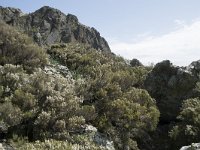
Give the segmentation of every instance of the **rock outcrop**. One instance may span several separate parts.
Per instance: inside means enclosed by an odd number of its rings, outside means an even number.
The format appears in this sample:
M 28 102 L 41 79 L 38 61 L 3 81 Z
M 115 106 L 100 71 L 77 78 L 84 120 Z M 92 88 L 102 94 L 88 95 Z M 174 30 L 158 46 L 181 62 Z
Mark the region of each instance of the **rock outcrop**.
M 191 97 L 194 96 L 193 90 L 195 87 L 196 83 L 198 80 L 196 76 L 191 72 L 187 70 L 184 68 L 173 66 L 171 62 L 167 60 L 157 64 L 149 74 L 146 79 L 145 83 L 145 87 L 148 91 L 152 97 L 156 99 L 157 105 L 161 113 L 161 116 L 160 121 L 163 122 L 169 122 L 175 120 L 178 114 L 182 101 Z
M 191 72 L 196 76 L 199 78 L 200 78 L 200 60 L 196 61 L 193 61 L 187 68 L 187 70 Z
M 0 143 L 0 150 L 15 150 L 13 147 L 5 143 Z
M 8 24 L 16 27 L 26 33 L 30 36 L 40 45 L 47 45 L 57 43 L 61 43 L 76 42 L 85 43 L 90 45 L 94 48 L 98 50 L 106 51 L 110 51 L 108 44 L 104 38 L 100 36 L 100 34 L 96 29 L 88 27 L 79 23 L 77 17 L 71 14 L 66 15 L 60 11 L 56 9 L 46 6 L 45 6 L 32 13 L 28 14 L 23 14 L 21 10 L 13 8 L 8 7 L 4 8 L 5 7 L 0 7 L 0 20 L 4 21 Z
M 179 150 L 200 150 L 200 143 L 193 143 L 189 146 L 184 146 Z
M 85 127 L 85 131 L 84 132 L 90 139 L 92 141 L 98 145 L 102 147 L 102 149 L 109 150 L 115 150 L 113 141 L 111 141 L 103 134 L 98 131 L 97 128 L 93 127 L 95 126 L 90 125 L 86 125 Z

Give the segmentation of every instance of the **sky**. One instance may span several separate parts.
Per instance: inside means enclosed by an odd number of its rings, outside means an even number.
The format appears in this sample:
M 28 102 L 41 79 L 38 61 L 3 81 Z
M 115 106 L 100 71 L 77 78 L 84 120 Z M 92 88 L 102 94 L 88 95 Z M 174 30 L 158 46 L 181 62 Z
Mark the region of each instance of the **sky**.
M 76 15 L 81 23 L 97 29 L 100 33 L 107 41 L 113 52 L 127 59 L 138 58 L 143 64 L 148 65 L 153 63 L 155 64 L 163 60 L 169 59 L 174 65 L 184 66 L 188 65 L 193 61 L 200 59 L 200 0 L 122 0 L 55 0 L 0 0 L 0 5 L 6 7 L 13 7 L 20 8 L 23 12 L 28 13 L 33 12 L 43 6 L 50 6 L 58 9 L 67 14 L 70 13 Z

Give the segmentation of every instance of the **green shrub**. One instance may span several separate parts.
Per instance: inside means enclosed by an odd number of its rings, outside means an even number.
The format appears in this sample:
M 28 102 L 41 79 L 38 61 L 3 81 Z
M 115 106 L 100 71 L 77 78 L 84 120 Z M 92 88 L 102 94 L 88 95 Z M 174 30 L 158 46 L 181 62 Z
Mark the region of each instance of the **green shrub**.
M 32 74 L 27 74 L 25 70 L 20 66 L 8 65 L 0 66 L 0 84 L 2 88 L 2 93 L 0 98 L 1 102 L 0 109 L 0 117 L 1 123 L 6 125 L 10 134 L 14 134 L 15 133 L 24 136 L 28 136 L 30 140 L 37 139 L 35 140 L 46 138 L 49 136 L 52 137 L 58 133 L 65 131 L 76 132 L 77 128 L 80 128 L 84 121 L 84 119 L 81 115 L 80 110 L 81 112 L 80 100 L 75 93 L 75 88 L 74 81 L 70 78 L 65 78 L 58 74 L 47 74 L 43 71 L 39 69 Z M 77 118 L 72 122 L 73 118 Z M 83 120 L 82 123 L 78 120 Z
M 71 70 L 75 72 L 75 79 L 77 79 L 79 87 L 76 91 L 83 99 L 83 107 L 87 108 L 88 113 L 82 115 L 87 118 L 86 120 L 93 124 L 101 131 L 109 135 L 115 143 L 117 149 L 124 149 L 126 144 L 130 147 L 132 145 L 136 145 L 135 138 L 136 133 L 129 135 L 134 130 L 143 130 L 147 132 L 155 129 L 158 122 L 159 112 L 154 101 L 145 90 L 137 89 L 132 87 L 143 87 L 143 83 L 148 72 L 148 70 L 144 67 L 132 67 L 122 58 L 109 53 L 107 53 L 93 49 L 86 45 L 80 44 L 66 44 L 66 47 L 61 47 L 57 45 L 50 48 L 47 51 L 53 59 L 59 60 L 61 64 L 66 65 Z M 92 112 L 88 107 L 94 108 Z M 89 120 L 87 115 L 92 116 Z M 80 78 L 83 79 L 81 83 Z
M 30 71 L 32 71 L 32 69 L 36 67 L 40 67 L 44 66 L 47 62 L 47 56 L 45 52 L 45 51 L 35 44 L 33 42 L 29 37 L 19 32 L 12 27 L 2 22 L 0 22 L 0 65 L 10 64 L 21 65 L 26 69 Z
M 200 134 L 200 98 L 192 98 L 194 99 L 189 99 L 184 101 L 182 105 L 181 112 L 180 112 L 178 117 L 176 118 L 180 120 L 180 122 L 173 126 L 173 127 L 169 134 L 172 140 L 174 147 L 178 148 L 182 146 L 183 145 L 189 145 L 192 143 L 199 142 Z

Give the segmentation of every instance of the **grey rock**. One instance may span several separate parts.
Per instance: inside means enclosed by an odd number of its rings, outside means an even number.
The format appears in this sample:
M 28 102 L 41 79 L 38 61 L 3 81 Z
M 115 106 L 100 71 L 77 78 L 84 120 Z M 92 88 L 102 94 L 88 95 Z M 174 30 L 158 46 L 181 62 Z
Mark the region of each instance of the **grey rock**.
M 4 150 L 2 143 L 0 143 L 0 150 Z
M 200 78 L 200 60 L 196 61 L 193 61 L 187 68 L 188 71 L 191 72 L 199 78 Z
M 183 100 L 190 98 L 194 95 L 193 90 L 198 80 L 196 76 L 186 69 L 181 67 L 173 66 L 171 62 L 169 60 L 165 60 L 160 63 L 156 64 L 152 71 L 149 73 L 145 81 L 145 87 L 152 97 L 156 99 L 157 105 L 161 113 L 160 121 L 167 122 L 173 121 L 175 120 L 177 116 Z
M 84 132 L 91 140 L 92 141 L 94 142 L 101 147 L 106 150 L 115 150 L 113 141 L 109 140 L 106 136 L 98 131 L 97 128 L 91 125 L 87 125 L 87 123 L 84 127 Z
M 85 127 L 85 131 L 86 133 L 97 132 L 97 128 L 91 125 L 87 125 L 86 123 Z
M 23 31 L 33 38 L 39 45 L 48 45 L 58 43 L 79 42 L 91 45 L 94 49 L 110 52 L 110 49 L 107 42 L 104 38 L 100 36 L 100 34 L 96 29 L 88 27 L 83 25 L 78 21 L 77 17 L 71 14 L 66 15 L 60 11 L 56 9 L 46 6 L 45 6 L 32 13 L 24 15 L 21 11 L 21 10 L 13 8 L 8 7 L 4 8 L 5 7 L 0 7 L 0 20 L 2 20 L 9 24 L 14 26 Z
M 8 7 L 5 8 L 0 6 L 0 20 L 3 20 L 7 23 L 12 25 L 16 25 L 17 21 L 18 23 L 18 18 L 19 18 L 24 15 L 20 9 L 19 9 Z
M 0 143 L 0 150 L 15 150 L 13 147 L 5 143 Z
M 184 146 L 179 150 L 200 150 L 200 143 L 193 143 L 189 146 Z
M 98 132 L 96 132 L 93 138 L 93 139 L 95 143 L 104 147 L 108 150 L 115 150 L 113 141 L 111 141 L 109 140 L 100 133 Z

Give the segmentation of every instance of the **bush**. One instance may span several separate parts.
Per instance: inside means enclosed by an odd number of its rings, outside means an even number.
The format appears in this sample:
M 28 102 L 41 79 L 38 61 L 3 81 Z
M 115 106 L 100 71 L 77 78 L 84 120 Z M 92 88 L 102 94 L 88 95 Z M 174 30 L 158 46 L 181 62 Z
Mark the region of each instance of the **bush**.
M 39 69 L 33 74 L 27 74 L 21 66 L 6 65 L 4 66 L 0 66 L 0 84 L 2 88 L 2 93 L 0 98 L 1 102 L 0 109 L 0 117 L 1 123 L 5 125 L 8 129 L 8 131 L 11 135 L 15 133 L 24 136 L 28 136 L 30 140 L 37 139 L 35 140 L 46 138 L 50 135 L 52 137 L 58 133 L 65 131 L 70 132 L 76 132 L 77 128 L 81 128 L 81 126 L 84 122 L 84 118 L 82 117 L 80 112 L 81 108 L 80 103 L 80 99 L 76 95 L 74 89 L 74 81 L 70 78 L 65 78 L 58 74 L 47 74 L 43 71 Z
M 121 149 L 127 149 L 124 147 L 127 147 L 131 145 L 131 136 L 134 140 L 137 137 L 140 130 L 149 131 L 154 131 L 156 127 L 159 120 L 159 112 L 156 107 L 155 102 L 149 95 L 147 91 L 139 89 L 133 88 L 127 92 L 123 93 L 123 95 L 117 99 L 113 101 L 111 101 L 108 105 L 109 110 L 105 113 L 107 118 L 108 123 L 113 125 L 114 129 L 116 133 L 120 133 L 119 137 L 121 141 L 122 145 Z M 113 136 L 118 136 L 117 134 Z
M 44 66 L 47 62 L 47 56 L 44 50 L 39 47 L 35 44 L 33 43 L 32 39 L 25 35 L 17 31 L 17 30 L 10 26 L 2 22 L 0 22 L 0 65 L 11 64 L 17 65 L 21 65 L 26 69 L 30 71 L 32 71 L 32 69 L 36 67 L 40 67 Z
M 179 148 L 184 145 L 189 145 L 192 143 L 199 142 L 200 134 L 200 98 L 192 98 L 194 99 L 189 99 L 184 101 L 182 105 L 181 112 L 180 112 L 178 117 L 176 118 L 180 120 L 180 122 L 173 127 L 169 134 L 172 140 L 174 146 Z
M 107 150 L 103 147 L 97 146 L 93 144 L 89 143 L 86 144 L 88 145 L 85 145 L 73 144 L 67 141 L 60 141 L 49 139 L 51 140 L 46 140 L 43 142 L 37 141 L 34 143 L 27 143 L 18 148 L 20 150 L 27 150 L 31 149 L 30 150 L 34 149 L 41 150 L 47 149 L 52 150 Z
M 154 101 L 145 90 L 137 89 L 132 87 L 143 87 L 143 83 L 148 72 L 148 70 L 143 67 L 131 67 L 123 58 L 107 53 L 102 52 L 91 48 L 88 46 L 80 44 L 67 44 L 66 47 L 52 46 L 47 52 L 51 55 L 51 59 L 55 59 L 76 73 L 76 77 L 83 78 L 82 83 L 79 83 L 79 88 L 77 91 L 80 96 L 83 97 L 83 108 L 95 108 L 92 110 L 87 109 L 89 114 L 82 114 L 87 118 L 86 120 L 95 125 L 101 131 L 109 135 L 115 143 L 117 149 L 124 149 L 126 146 L 131 147 L 136 147 L 135 137 L 136 133 L 132 130 L 143 130 L 147 132 L 155 129 L 158 122 L 159 112 Z M 87 115 L 92 115 L 90 117 L 94 119 L 88 119 Z

